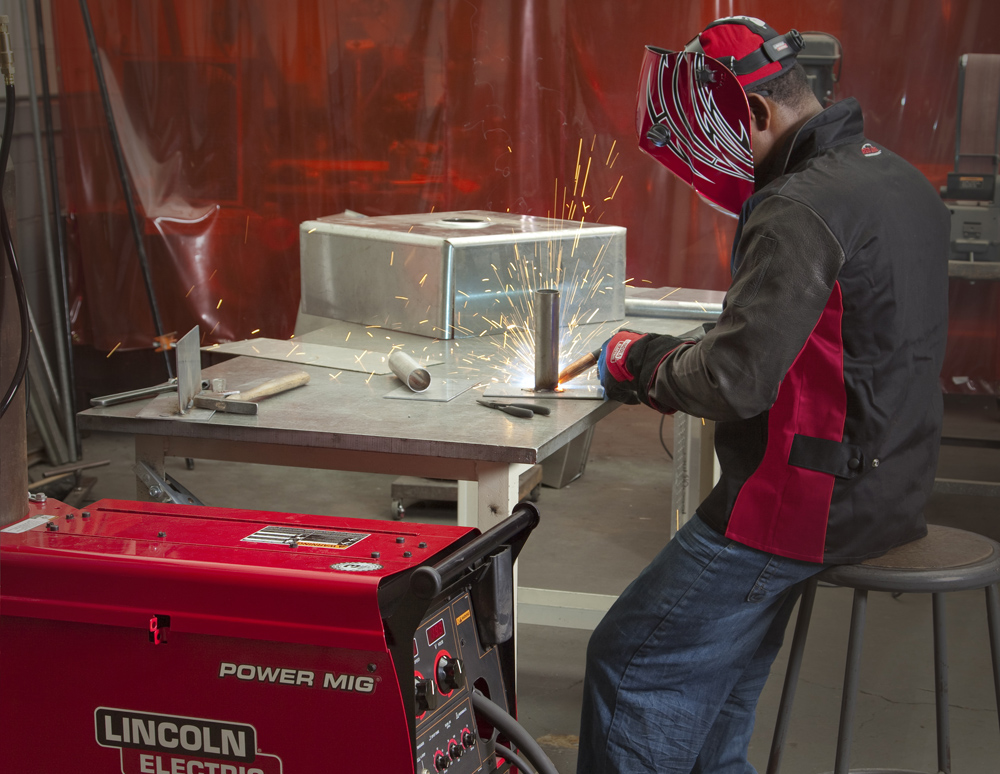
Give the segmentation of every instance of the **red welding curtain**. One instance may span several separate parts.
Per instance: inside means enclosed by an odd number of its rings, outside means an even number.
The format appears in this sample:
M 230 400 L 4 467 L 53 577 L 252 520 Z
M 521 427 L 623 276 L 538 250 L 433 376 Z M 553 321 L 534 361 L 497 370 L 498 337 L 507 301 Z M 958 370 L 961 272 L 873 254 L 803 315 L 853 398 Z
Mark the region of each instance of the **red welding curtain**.
M 838 97 L 857 96 L 865 109 L 869 136 L 903 154 L 940 185 L 953 162 L 958 56 L 966 52 L 1000 53 L 1000 4 L 993 0 L 815 0 L 795 4 L 782 0 L 647 0 L 627 3 L 605 0 L 301 0 L 292 3 L 263 0 L 88 0 L 140 216 L 165 329 L 183 332 L 198 323 L 208 342 L 292 334 L 299 295 L 297 223 L 348 209 L 372 216 L 474 208 L 626 225 L 632 284 L 726 289 L 733 222 L 716 213 L 636 148 L 633 119 L 637 78 L 644 44 L 680 47 L 712 18 L 735 13 L 763 17 L 776 28 L 829 31 L 842 41 L 845 53 Z M 52 0 L 59 64 L 67 200 L 73 222 L 75 335 L 100 349 L 149 347 L 154 334 L 77 0 Z M 1000 283 L 952 283 L 953 320 L 947 374 L 987 388 L 1000 380 Z

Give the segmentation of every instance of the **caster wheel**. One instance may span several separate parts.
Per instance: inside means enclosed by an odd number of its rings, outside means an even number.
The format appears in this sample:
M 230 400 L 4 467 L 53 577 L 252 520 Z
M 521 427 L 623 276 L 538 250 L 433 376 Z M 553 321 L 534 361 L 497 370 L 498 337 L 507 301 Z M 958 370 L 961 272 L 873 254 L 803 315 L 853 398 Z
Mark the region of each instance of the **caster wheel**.
M 392 516 L 393 520 L 399 521 L 404 519 L 405 515 L 405 509 L 401 501 L 393 501 Z

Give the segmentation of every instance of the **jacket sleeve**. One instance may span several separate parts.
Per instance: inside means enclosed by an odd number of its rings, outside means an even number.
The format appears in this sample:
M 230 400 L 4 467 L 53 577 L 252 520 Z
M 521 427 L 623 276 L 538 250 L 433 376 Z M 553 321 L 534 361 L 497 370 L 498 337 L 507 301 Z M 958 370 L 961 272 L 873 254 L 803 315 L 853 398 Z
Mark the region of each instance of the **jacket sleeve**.
M 736 271 L 717 325 L 699 342 L 681 344 L 657 358 L 646 357 L 638 370 L 639 399 L 662 412 L 678 411 L 719 421 L 751 418 L 768 409 L 776 399 L 779 385 L 818 322 L 844 263 L 844 250 L 819 215 L 804 204 L 776 194 L 762 201 L 748 217 L 736 249 Z

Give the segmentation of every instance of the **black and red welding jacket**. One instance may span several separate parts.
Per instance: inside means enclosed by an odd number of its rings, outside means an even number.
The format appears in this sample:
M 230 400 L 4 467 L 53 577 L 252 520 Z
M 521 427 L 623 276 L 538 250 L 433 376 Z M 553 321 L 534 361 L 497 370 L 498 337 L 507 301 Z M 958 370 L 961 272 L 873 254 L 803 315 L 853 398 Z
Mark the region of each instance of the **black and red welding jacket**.
M 722 478 L 697 511 L 704 521 L 739 543 L 787 557 L 815 562 L 851 563 L 875 556 L 927 533 L 922 511 L 931 492 L 940 438 L 942 401 L 939 379 L 947 331 L 949 213 L 924 175 L 886 148 L 865 138 L 860 105 L 848 98 L 813 117 L 757 171 L 758 189 L 742 208 L 732 256 L 733 281 L 718 323 L 699 343 L 684 343 L 634 366 L 641 400 L 663 411 L 677 410 L 716 420 L 715 442 Z

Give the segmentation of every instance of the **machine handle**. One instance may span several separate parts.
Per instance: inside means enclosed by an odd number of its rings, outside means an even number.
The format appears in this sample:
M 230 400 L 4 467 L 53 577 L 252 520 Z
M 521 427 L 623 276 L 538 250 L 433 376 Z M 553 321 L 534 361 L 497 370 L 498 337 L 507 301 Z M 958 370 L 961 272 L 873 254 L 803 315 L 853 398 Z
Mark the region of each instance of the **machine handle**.
M 414 571 L 410 579 L 410 590 L 417 598 L 430 600 L 437 596 L 443 588 L 451 583 L 472 564 L 482 559 L 498 547 L 510 543 L 524 532 L 525 536 L 538 525 L 540 518 L 537 508 L 531 503 L 523 502 L 515 506 L 512 515 L 450 556 L 433 566 L 421 566 Z

